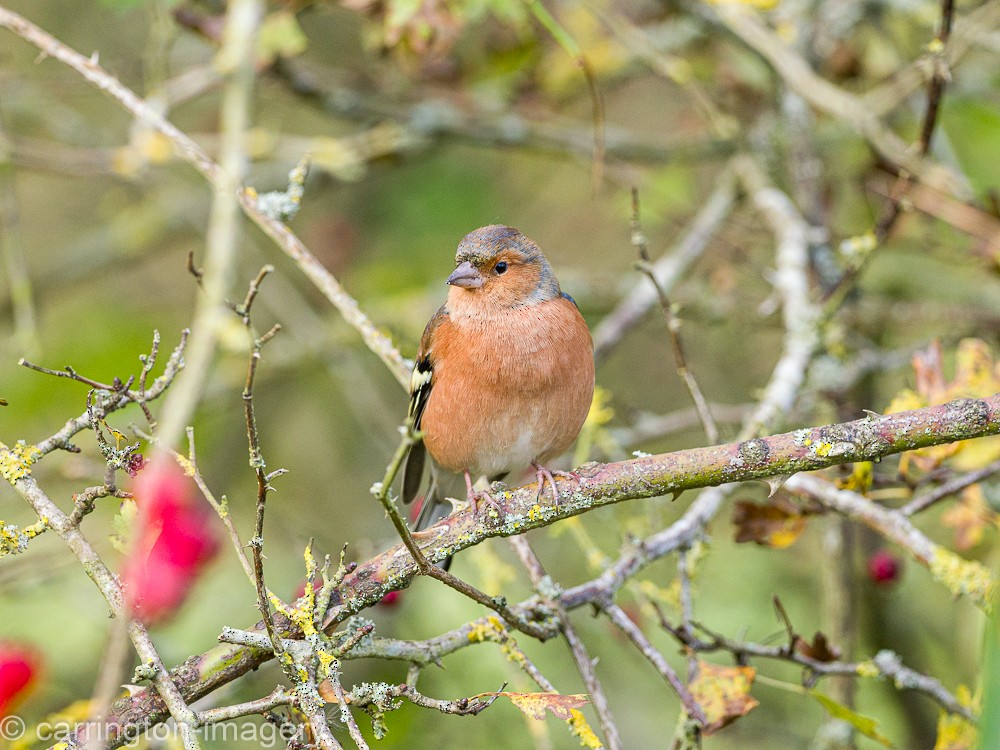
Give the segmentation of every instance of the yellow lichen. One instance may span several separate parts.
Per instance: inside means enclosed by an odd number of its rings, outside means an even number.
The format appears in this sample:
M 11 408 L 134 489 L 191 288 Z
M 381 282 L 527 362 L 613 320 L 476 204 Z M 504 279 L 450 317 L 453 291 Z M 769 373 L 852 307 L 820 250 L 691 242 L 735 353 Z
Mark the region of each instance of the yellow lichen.
M 821 457 L 825 457 L 829 456 L 834 446 L 830 443 L 825 442 L 817 445 L 813 450 L 815 455 Z
M 197 473 L 195 465 L 186 457 L 179 454 L 175 454 L 175 460 L 188 477 L 194 477 Z
M 581 747 L 597 750 L 604 747 L 600 740 L 589 725 L 582 712 L 576 709 L 570 709 L 571 718 L 566 721 L 570 727 L 571 731 L 580 741 Z
M 29 540 L 39 535 L 48 528 L 46 518 L 42 518 L 33 524 L 22 528 L 13 524 L 8 524 L 0 519 L 0 557 L 5 555 L 23 552 Z
M 938 545 L 930 562 L 930 570 L 934 579 L 940 582 L 950 591 L 957 596 L 962 595 L 968 596 L 978 606 L 988 612 L 991 608 L 995 582 L 990 570 L 978 562 L 963 559 L 954 553 Z
M 500 635 L 507 632 L 498 617 L 490 615 L 484 623 L 475 623 L 469 633 L 468 640 L 473 643 L 489 641 L 500 641 Z
M 961 748 L 972 748 L 977 746 L 978 735 L 976 725 L 971 723 L 959 714 L 950 714 L 942 709 L 939 718 L 937 728 L 937 737 L 934 750 L 957 750 Z M 974 697 L 967 686 L 959 684 L 956 690 L 956 698 L 961 705 L 972 710 L 973 714 L 978 714 L 981 707 L 981 690 Z
M 872 660 L 866 660 L 861 662 L 857 665 L 856 672 L 858 676 L 870 678 L 878 677 L 881 673 L 878 668 Z
M 30 474 L 30 467 L 42 452 L 34 445 L 28 445 L 23 441 L 18 441 L 11 449 L 0 443 L 0 475 L 7 481 L 13 484 L 19 479 Z

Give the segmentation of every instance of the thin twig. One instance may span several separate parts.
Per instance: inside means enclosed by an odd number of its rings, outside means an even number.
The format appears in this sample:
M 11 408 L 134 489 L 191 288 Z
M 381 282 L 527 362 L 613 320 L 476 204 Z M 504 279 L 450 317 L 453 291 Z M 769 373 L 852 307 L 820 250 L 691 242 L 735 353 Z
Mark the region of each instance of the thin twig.
M 254 534 L 249 543 L 253 569 L 253 581 L 256 593 L 256 602 L 276 656 L 281 656 L 284 649 L 272 619 L 269 594 L 265 583 L 263 560 L 264 528 L 267 495 L 271 488 L 265 462 L 261 452 L 259 435 L 256 422 L 253 394 L 254 381 L 261 355 L 261 351 L 266 342 L 264 338 L 257 336 L 250 319 L 250 308 L 261 280 L 267 274 L 264 268 L 255 280 L 247 294 L 248 303 L 243 310 L 243 321 L 249 338 L 250 348 L 244 388 L 242 394 L 250 465 L 254 473 L 257 485 Z
M 677 694 L 688 715 L 695 719 L 704 726 L 707 722 L 704 712 L 695 700 L 685 684 L 659 651 L 652 644 L 645 635 L 619 606 L 612 601 L 605 601 L 599 605 L 612 621 L 632 642 L 635 646 L 657 670 Z
M 904 210 L 905 199 L 913 179 L 930 183 L 935 187 L 942 187 L 931 182 L 926 175 L 915 171 L 909 166 L 895 159 L 889 160 L 899 168 L 896 182 L 890 192 L 890 204 L 886 213 L 874 228 L 873 241 L 865 250 L 856 255 L 837 284 L 825 294 L 824 316 L 828 316 L 842 303 L 869 262 L 875 248 L 884 243 L 895 227 Z M 926 107 L 915 151 L 919 159 L 923 160 L 929 153 L 932 137 L 936 127 L 940 106 L 946 83 L 950 76 L 944 51 L 951 34 L 954 9 L 954 0 L 941 0 L 941 18 L 938 32 L 931 46 L 933 71 L 928 83 Z
M 584 76 L 591 101 L 593 127 L 592 192 L 596 193 L 602 182 L 605 156 L 605 124 L 604 105 L 593 67 L 579 45 L 571 35 L 539 0 L 526 0 L 530 10 L 556 41 L 574 60 Z
M 327 680 L 332 687 L 337 698 L 340 711 L 341 718 L 347 726 L 351 737 L 357 747 L 361 750 L 369 750 L 369 747 L 363 737 L 350 709 L 341 683 L 339 674 L 335 669 L 330 671 Z
M 568 615 L 551 595 L 553 583 L 548 577 L 539 559 L 524 536 L 516 536 L 510 538 L 510 543 L 528 572 L 534 588 L 550 607 L 554 608 L 561 630 L 569 647 L 578 671 L 590 696 L 610 750 L 619 750 L 624 747 L 619 730 L 602 685 L 597 676 L 594 663 L 572 624 Z
M 222 503 L 217 499 L 202 475 L 198 467 L 195 444 L 194 428 L 189 426 L 186 431 L 188 444 L 188 454 L 186 459 L 178 453 L 171 451 L 175 459 L 189 473 L 202 494 L 216 512 L 227 531 L 234 552 L 251 584 L 255 584 L 255 574 L 253 566 L 246 554 L 245 545 L 241 538 L 229 511 L 224 496 Z
M 959 492 L 967 487 L 987 479 L 1000 472 L 1000 459 L 981 468 L 959 476 L 914 498 L 898 511 L 905 516 L 911 516 L 924 510 L 942 499 Z
M 680 332 L 680 321 L 677 316 L 665 290 L 660 286 L 650 261 L 646 239 L 641 227 L 639 193 L 637 188 L 633 187 L 631 193 L 632 203 L 631 226 L 631 241 L 640 258 L 639 270 L 649 278 L 656 291 L 666 322 L 670 345 L 677 373 L 687 388 L 697 410 L 709 444 L 718 443 L 719 433 L 707 402 L 686 360 Z
M 203 149 L 192 139 L 163 117 L 159 109 L 142 99 L 99 65 L 95 58 L 88 58 L 75 51 L 21 16 L 4 8 L 0 8 L 0 24 L 51 57 L 74 69 L 85 79 L 110 96 L 141 122 L 156 130 L 171 142 L 178 156 L 190 164 L 218 189 L 226 184 L 223 169 L 210 159 Z M 299 267 L 307 277 L 341 313 L 347 322 L 359 332 L 368 348 L 380 357 L 404 388 L 409 381 L 410 367 L 387 336 L 365 315 L 356 302 L 308 250 L 297 236 L 281 222 L 267 216 L 258 208 L 255 195 L 245 188 L 238 188 L 237 198 L 243 210 Z
M 294 693 L 289 693 L 284 686 L 278 685 L 269 695 L 259 699 L 242 703 L 201 710 L 197 714 L 200 724 L 207 725 L 231 720 L 244 716 L 258 714 L 264 714 L 282 705 L 293 705 L 297 702 Z
M 436 710 L 442 713 L 460 716 L 473 716 L 477 715 L 488 707 L 495 701 L 496 696 L 491 696 L 486 700 L 476 697 L 459 699 L 450 701 L 431 698 L 419 692 L 411 685 L 406 683 L 395 685 L 379 685 L 380 693 L 388 698 L 405 698 L 416 706 Z M 345 700 L 361 709 L 376 703 L 376 699 L 372 694 L 371 686 L 366 684 L 345 695 Z
M 401 441 L 388 465 L 382 481 L 373 485 L 372 492 L 385 510 L 405 547 L 414 561 L 420 573 L 436 579 L 467 597 L 496 612 L 512 626 L 543 641 L 554 634 L 550 627 L 515 616 L 502 597 L 491 597 L 428 560 L 398 510 L 390 494 L 392 484 L 410 449 L 422 437 L 413 431 L 412 422 L 408 420 L 400 429 Z
M 810 687 L 821 677 L 839 676 L 850 677 L 859 677 L 873 667 L 879 675 L 891 679 L 898 689 L 909 689 L 923 693 L 934 700 L 949 713 L 957 714 L 973 722 L 977 719 L 968 706 L 963 705 L 936 679 L 920 673 L 903 665 L 898 656 L 890 651 L 880 651 L 870 660 L 862 662 L 821 661 L 806 655 L 794 647 L 793 641 L 775 646 L 728 638 L 710 630 L 703 625 L 695 623 L 695 628 L 705 637 L 700 637 L 693 631 L 673 627 L 661 618 L 661 625 L 685 647 L 696 652 L 726 651 L 742 662 L 747 658 L 762 658 L 786 661 L 802 667 L 807 671 L 803 682 Z
M 684 274 L 704 251 L 713 236 L 730 212 L 735 203 L 737 183 L 732 168 L 726 168 L 716 179 L 715 187 L 702 208 L 691 221 L 686 231 L 672 248 L 651 265 L 658 287 L 653 287 L 643 282 L 632 286 L 613 310 L 603 318 L 593 332 L 595 356 L 598 360 L 604 359 L 643 318 L 648 310 L 657 303 L 657 288 L 663 290 L 668 296 Z
M 216 62 L 225 75 L 220 115 L 222 144 L 220 164 L 213 170 L 215 190 L 208 223 L 205 268 L 192 325 L 192 333 L 185 372 L 168 394 L 158 435 L 162 450 L 173 447 L 179 441 L 200 398 L 212 363 L 225 314 L 224 306 L 234 274 L 234 264 L 240 229 L 238 195 L 246 170 L 246 136 L 255 75 L 253 60 L 258 29 L 263 15 L 263 0 L 234 0 L 227 7 L 224 35 L 225 45 L 220 49 Z M 73 59 L 67 50 L 61 50 L 65 58 Z M 146 121 L 148 125 L 157 129 L 157 123 Z

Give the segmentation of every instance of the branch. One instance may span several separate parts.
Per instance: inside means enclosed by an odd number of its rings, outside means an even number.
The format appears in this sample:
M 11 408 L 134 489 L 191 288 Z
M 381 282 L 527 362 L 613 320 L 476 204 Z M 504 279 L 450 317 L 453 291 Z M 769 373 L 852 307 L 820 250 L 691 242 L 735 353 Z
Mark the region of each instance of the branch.
M 453 98 L 422 96 L 417 104 L 387 102 L 389 95 L 328 84 L 337 77 L 329 70 L 308 68 L 296 60 L 280 60 L 272 69 L 285 82 L 292 92 L 312 102 L 329 114 L 367 123 L 373 121 L 390 121 L 394 124 L 393 137 L 405 148 L 430 145 L 446 136 L 456 141 L 479 146 L 506 148 L 514 146 L 543 153 L 569 154 L 591 159 L 594 152 L 594 127 L 582 128 L 557 122 L 532 120 L 515 112 L 469 112 L 456 106 Z M 707 138 L 660 143 L 642 142 L 632 133 L 620 128 L 608 126 L 604 135 L 603 152 L 604 158 L 653 164 L 675 163 L 679 161 L 702 161 L 707 158 L 731 156 L 737 146 L 733 139 Z
M 935 543 L 915 527 L 903 513 L 880 506 L 856 492 L 839 489 L 834 485 L 816 476 L 802 475 L 791 477 L 785 485 L 786 490 L 815 499 L 828 508 L 866 525 L 903 548 L 919 562 L 928 568 L 935 579 L 944 585 L 956 596 L 965 595 L 986 612 L 991 609 L 995 580 L 989 569 L 977 562 L 965 560 L 949 550 Z
M 630 577 L 647 564 L 691 542 L 718 509 L 724 495 L 721 484 L 820 469 L 843 463 L 875 459 L 912 449 L 1000 433 L 1000 393 L 985 399 L 961 399 L 944 405 L 793 432 L 714 447 L 699 448 L 604 465 L 590 464 L 580 467 L 581 481 L 572 493 L 565 487 L 559 507 L 537 502 L 534 484 L 494 495 L 505 511 L 503 523 L 487 528 L 485 516 L 477 521 L 470 509 L 458 511 L 416 537 L 429 561 L 438 561 L 491 537 L 516 535 L 595 508 L 631 499 L 664 495 L 698 487 L 708 487 L 676 523 L 635 545 L 599 577 L 561 593 L 559 603 L 566 610 L 606 600 Z M 328 630 L 352 615 L 379 601 L 388 591 L 405 588 L 419 571 L 404 546 L 399 545 L 358 566 L 345 580 L 331 602 L 324 625 Z M 190 658 L 172 671 L 174 678 L 186 699 L 194 700 L 260 666 L 272 657 L 266 650 L 227 645 Z M 151 691 L 141 691 L 118 702 L 108 720 L 122 723 L 117 736 L 124 742 L 126 733 L 151 726 L 167 717 L 162 705 Z M 397 644 L 398 652 L 384 656 L 428 664 L 468 643 L 474 623 L 429 641 L 430 646 Z M 286 618 L 275 616 L 275 627 L 287 638 L 297 631 Z M 534 597 L 514 609 L 530 618 L 539 603 Z M 362 643 L 352 656 L 361 656 L 369 646 Z
M 614 624 L 626 635 L 645 658 L 650 662 L 677 693 L 684 707 L 686 713 L 704 726 L 707 722 L 704 712 L 684 683 L 659 651 L 655 648 L 642 631 L 617 604 L 607 601 L 600 606 Z
M 157 109 L 141 98 L 100 66 L 96 57 L 87 58 L 67 46 L 21 16 L 0 6 L 0 24 L 51 57 L 70 67 L 99 89 L 109 95 L 136 118 L 170 140 L 178 156 L 190 164 L 216 188 L 225 185 L 223 170 L 192 139 L 163 117 Z M 341 313 L 347 322 L 357 330 L 368 348 L 381 358 L 400 383 L 406 386 L 409 380 L 409 367 L 389 338 L 378 329 L 337 281 L 308 250 L 298 237 L 283 223 L 267 216 L 258 208 L 255 192 L 241 187 L 238 196 L 243 212 L 293 260 L 307 277 Z
M 651 269 L 658 287 L 668 294 L 702 253 L 713 236 L 733 208 L 736 198 L 736 180 L 732 169 L 722 172 L 715 188 L 703 207 L 691 221 L 687 230 L 672 249 L 653 263 Z M 657 289 L 638 279 L 624 295 L 617 307 L 604 317 L 593 333 L 595 356 L 599 361 L 608 356 L 630 330 L 635 327 L 658 301 Z
M 844 122 L 863 138 L 887 161 L 916 176 L 922 181 L 960 198 L 968 198 L 967 192 L 958 176 L 943 166 L 929 162 L 920 154 L 914 153 L 903 139 L 886 126 L 866 105 L 862 99 L 838 87 L 819 75 L 771 29 L 764 24 L 756 13 L 739 4 L 723 4 L 715 6 L 699 6 L 703 14 L 723 25 L 744 43 L 766 60 L 787 85 L 816 109 Z
M 225 302 L 231 283 L 240 231 L 239 212 L 236 196 L 246 172 L 246 137 L 254 80 L 253 61 L 258 29 L 263 15 L 263 3 L 259 0 L 235 0 L 228 5 L 224 31 L 225 43 L 215 62 L 226 75 L 220 113 L 222 143 L 220 164 L 214 167 L 214 193 L 209 218 L 205 270 L 200 282 L 203 294 L 199 296 L 191 328 L 192 333 L 185 371 L 167 397 L 163 412 L 164 416 L 158 434 L 160 452 L 173 447 L 180 439 L 202 395 L 226 315 Z
M 959 715 L 972 723 L 977 719 L 968 707 L 961 704 L 938 680 L 903 665 L 898 655 L 888 650 L 879 651 L 872 659 L 860 662 L 821 661 L 799 652 L 792 641 L 779 646 L 774 646 L 727 638 L 698 624 L 697 629 L 705 635 L 701 638 L 685 628 L 675 628 L 661 618 L 661 623 L 665 629 L 686 647 L 696 652 L 726 651 L 742 662 L 749 657 L 783 660 L 803 667 L 806 671 L 805 684 L 810 686 L 820 677 L 840 676 L 844 677 L 877 676 L 892 679 L 897 688 L 917 691 L 929 696 L 950 713 Z
M 529 574 L 534 589 L 556 613 L 562 633 L 569 647 L 575 663 L 593 704 L 606 739 L 609 750 L 623 750 L 621 736 L 602 685 L 596 673 L 594 659 L 587 653 L 586 648 L 567 614 L 551 596 L 551 592 L 555 588 L 534 551 L 524 535 L 510 538 L 511 545 Z
M 1000 459 L 986 466 L 959 476 L 915 498 L 900 509 L 901 513 L 906 516 L 911 516 L 924 510 L 947 496 L 955 494 L 969 486 L 987 479 L 1000 472 Z

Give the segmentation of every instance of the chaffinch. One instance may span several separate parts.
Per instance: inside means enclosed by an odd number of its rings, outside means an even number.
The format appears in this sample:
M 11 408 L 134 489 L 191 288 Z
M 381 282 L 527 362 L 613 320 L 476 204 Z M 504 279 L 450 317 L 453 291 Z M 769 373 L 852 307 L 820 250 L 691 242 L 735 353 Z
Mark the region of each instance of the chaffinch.
M 415 428 L 423 433 L 423 442 L 412 447 L 403 470 L 403 501 L 410 502 L 419 491 L 426 452 L 437 467 L 464 475 L 468 499 L 476 510 L 480 501 L 494 502 L 488 493 L 473 490 L 473 477 L 485 476 L 494 482 L 514 470 L 534 466 L 540 495 L 547 481 L 557 503 L 559 494 L 552 473 L 543 464 L 567 451 L 578 435 L 591 405 L 595 379 L 593 348 L 590 332 L 572 297 L 562 292 L 549 264 L 537 245 L 511 226 L 490 225 L 471 232 L 458 245 L 455 269 L 447 279 L 450 288 L 446 302 L 429 321 L 421 339 L 412 376 L 409 412 Z M 416 527 L 421 530 L 442 515 L 438 477 L 434 471 Z

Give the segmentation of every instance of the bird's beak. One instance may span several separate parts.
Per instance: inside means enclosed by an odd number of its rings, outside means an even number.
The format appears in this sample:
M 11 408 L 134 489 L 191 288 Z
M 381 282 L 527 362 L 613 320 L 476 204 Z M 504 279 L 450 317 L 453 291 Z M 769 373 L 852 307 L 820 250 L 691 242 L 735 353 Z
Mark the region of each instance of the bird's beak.
M 484 281 L 481 273 L 469 262 L 465 261 L 458 265 L 446 281 L 447 284 L 470 289 L 478 288 L 482 286 Z

